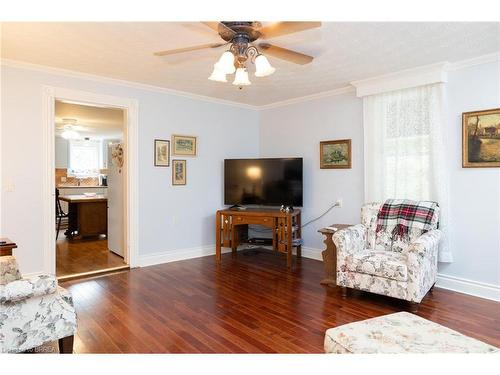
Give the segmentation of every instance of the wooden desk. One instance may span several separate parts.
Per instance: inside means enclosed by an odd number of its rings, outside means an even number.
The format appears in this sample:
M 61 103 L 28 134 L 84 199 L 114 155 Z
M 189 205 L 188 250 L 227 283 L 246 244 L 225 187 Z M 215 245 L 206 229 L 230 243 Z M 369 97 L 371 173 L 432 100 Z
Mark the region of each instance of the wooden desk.
M 325 236 L 324 243 L 326 245 L 326 249 L 322 252 L 322 256 L 324 264 L 325 278 L 319 283 L 326 285 L 333 286 L 337 286 L 336 281 L 337 259 L 337 250 L 332 238 L 335 233 L 339 230 L 352 226 L 348 224 L 333 224 L 330 226 L 338 229 L 335 231 L 330 229 L 322 228 L 317 231 Z
M 18 248 L 17 247 L 16 243 L 12 242 L 10 239 L 6 238 L 0 238 L 0 242 L 6 241 L 5 242 L 4 244 L 0 244 L 0 256 L 11 256 L 12 254 L 12 250 L 16 248 Z
M 73 237 L 75 232 L 78 233 L 77 237 L 95 236 L 101 234 L 107 234 L 107 198 L 103 195 L 88 196 L 81 194 L 76 195 L 67 195 L 59 196 L 59 199 L 68 203 L 68 229 L 65 234 L 70 237 Z
M 221 247 L 230 247 L 235 255 L 238 246 L 245 238 L 245 232 L 248 233 L 248 224 L 260 225 L 268 227 L 272 229 L 272 242 L 273 250 L 287 254 L 287 267 L 291 269 L 292 263 L 292 257 L 293 239 L 301 239 L 301 211 L 296 209 L 288 213 L 273 209 L 248 209 L 244 210 L 234 210 L 228 209 L 216 211 L 216 260 L 219 264 L 221 260 Z M 297 247 L 297 256 L 301 257 L 301 245 Z

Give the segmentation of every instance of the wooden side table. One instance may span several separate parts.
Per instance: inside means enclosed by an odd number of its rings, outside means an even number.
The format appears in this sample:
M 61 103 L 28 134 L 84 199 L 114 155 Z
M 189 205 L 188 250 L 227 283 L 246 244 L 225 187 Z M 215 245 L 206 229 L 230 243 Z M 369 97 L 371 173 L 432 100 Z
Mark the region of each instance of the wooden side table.
M 7 238 L 0 238 L 0 256 L 8 256 L 12 255 L 12 249 L 18 248 L 17 247 L 17 245 Z
M 337 250 L 332 238 L 337 231 L 351 226 L 350 224 L 333 224 L 330 226 L 338 229 L 336 230 L 326 228 L 322 228 L 317 231 L 325 236 L 324 243 L 326 245 L 326 249 L 322 253 L 323 263 L 324 261 L 325 276 L 321 283 L 321 284 L 336 287 L 336 285 Z

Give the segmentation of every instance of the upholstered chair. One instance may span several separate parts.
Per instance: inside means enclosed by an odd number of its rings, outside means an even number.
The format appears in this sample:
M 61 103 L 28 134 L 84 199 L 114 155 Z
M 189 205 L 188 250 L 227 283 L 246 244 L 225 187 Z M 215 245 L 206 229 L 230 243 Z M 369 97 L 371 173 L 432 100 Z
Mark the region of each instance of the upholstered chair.
M 71 295 L 68 291 L 58 286 L 57 279 L 51 275 L 44 275 L 23 279 L 20 274 L 16 260 L 13 256 L 2 256 L 0 260 L 0 353 L 13 353 L 24 352 L 42 345 L 47 342 L 59 340 L 59 352 L 64 353 L 71 353 L 73 346 L 73 336 L 76 332 L 77 326 L 76 315 Z
M 421 231 L 415 230 L 409 230 L 409 241 L 392 241 L 392 228 L 376 233 L 378 211 L 382 207 L 382 203 L 371 203 L 363 206 L 361 212 L 361 224 L 356 225 L 340 230 L 332 237 L 337 249 L 337 285 L 343 288 L 342 293 L 346 295 L 348 288 L 356 289 L 393 297 L 411 302 L 411 311 L 417 311 L 419 303 L 436 282 L 438 247 L 442 232 L 438 228 L 439 207 L 436 211 L 432 221 L 432 229 L 421 235 Z

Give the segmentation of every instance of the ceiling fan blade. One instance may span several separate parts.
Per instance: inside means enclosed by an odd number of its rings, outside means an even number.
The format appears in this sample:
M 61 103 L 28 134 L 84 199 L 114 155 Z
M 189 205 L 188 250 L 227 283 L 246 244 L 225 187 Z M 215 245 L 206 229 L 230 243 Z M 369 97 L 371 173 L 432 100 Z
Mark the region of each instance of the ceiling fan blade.
M 207 43 L 209 44 L 205 44 L 194 46 L 182 48 L 155 52 L 154 55 L 159 56 L 163 56 L 175 54 L 188 52 L 202 49 L 211 48 L 217 48 L 225 45 L 228 43 Z
M 231 33 L 229 34 L 233 35 L 236 33 L 234 31 L 221 22 L 200 22 L 203 24 L 207 26 L 212 29 L 218 33 L 221 27 L 226 33 Z
M 312 62 L 313 58 L 314 57 L 304 54 L 291 50 L 266 43 L 260 43 L 259 48 L 269 55 L 287 61 L 297 64 L 304 65 Z
M 320 22 L 277 22 L 264 26 L 258 30 L 260 33 L 262 38 L 266 39 L 293 33 L 315 28 L 321 27 L 322 23 Z

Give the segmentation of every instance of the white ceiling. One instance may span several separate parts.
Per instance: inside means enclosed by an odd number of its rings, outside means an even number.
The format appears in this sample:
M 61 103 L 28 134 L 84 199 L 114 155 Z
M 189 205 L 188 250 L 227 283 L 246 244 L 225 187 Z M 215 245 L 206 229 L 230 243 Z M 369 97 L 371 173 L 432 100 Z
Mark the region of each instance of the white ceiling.
M 177 23 L 173 22 L 151 23 L 124 23 L 3 23 L 2 36 L 2 57 L 37 64 L 141 83 L 252 105 L 258 106 L 345 87 L 349 82 L 401 70 L 442 61 L 454 62 L 500 51 L 500 23 L 456 23 L 337 23 L 325 22 L 321 28 L 274 38 L 269 41 L 277 45 L 315 56 L 315 60 L 309 65 L 299 66 L 272 57 L 268 58 L 278 71 L 270 77 L 256 78 L 251 74 L 252 85 L 241 90 L 228 83 L 218 83 L 207 80 L 213 66 L 224 49 L 210 49 L 173 56 L 157 57 L 153 55 L 155 51 L 178 48 L 221 40 L 216 33 L 201 23 Z
M 63 119 L 76 119 L 75 130 L 79 132 L 82 137 L 88 137 L 92 139 L 121 139 L 123 135 L 124 113 L 122 109 L 113 108 L 99 107 L 74 103 L 70 103 L 61 101 L 56 101 L 55 106 L 55 114 L 56 136 L 61 133 L 65 124 Z

